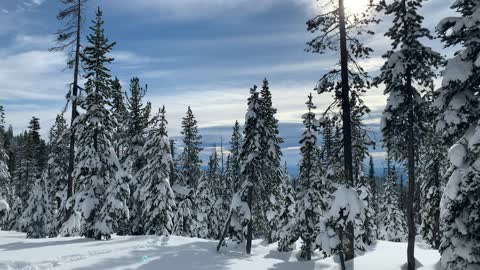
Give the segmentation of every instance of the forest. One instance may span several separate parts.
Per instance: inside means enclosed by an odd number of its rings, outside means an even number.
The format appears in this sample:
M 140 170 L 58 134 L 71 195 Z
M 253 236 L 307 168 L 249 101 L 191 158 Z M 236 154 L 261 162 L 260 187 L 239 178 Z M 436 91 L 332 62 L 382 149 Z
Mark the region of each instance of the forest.
M 25 119 L 26 131 L 17 134 L 9 124 L 9 116 L 0 105 L 0 230 L 20 232 L 30 239 L 51 239 L 71 237 L 107 242 L 126 236 L 173 236 L 214 240 L 217 253 L 235 246 L 241 253 L 253 256 L 260 240 L 266 245 L 274 245 L 279 254 L 298 250 L 298 263 L 334 257 L 339 269 L 353 269 L 357 258 L 369 252 L 381 241 L 405 243 L 405 269 L 412 270 L 422 266 L 417 259 L 418 240 L 439 254 L 438 270 L 480 270 L 480 116 L 479 105 L 480 85 L 476 78 L 480 73 L 480 0 L 443 1 L 457 16 L 440 18 L 434 32 L 423 26 L 426 14 L 420 13 L 424 0 L 370 0 L 367 9 L 360 13 L 346 12 L 344 0 L 328 0 L 322 3 L 321 12 L 306 21 L 305 30 L 316 36 L 306 43 L 306 52 L 316 56 L 330 54 L 337 56 L 337 64 L 320 76 L 310 94 L 305 96 L 302 132 L 298 134 L 301 158 L 298 166 L 299 176 L 291 176 L 282 159 L 282 140 L 273 93 L 267 78 L 246 87 L 245 118 L 232 124 L 230 143 L 219 142 L 204 165 L 201 160 L 202 138 L 193 107 L 187 106 L 181 124 L 181 142 L 169 137 L 168 107 L 146 101 L 148 86 L 133 74 L 128 85 L 123 85 L 110 68 L 116 64 L 112 54 L 117 44 L 108 38 L 103 13 L 110 12 L 98 7 L 92 20 L 86 20 L 87 0 L 59 0 L 65 8 L 56 15 L 60 26 L 53 51 L 66 51 L 69 55 L 66 71 L 71 77 L 64 110 L 59 112 L 52 127 L 40 127 L 39 118 Z M 377 144 L 364 121 L 371 111 L 364 99 L 372 88 L 382 88 L 386 99 L 381 120 L 381 145 L 386 151 L 386 172 L 382 177 L 376 174 L 370 149 Z M 378 74 L 372 75 L 361 65 L 373 52 L 364 41 L 381 34 L 371 30 L 377 25 L 389 23 L 384 35 L 390 39 L 390 49 L 382 53 L 384 62 Z M 445 49 L 454 49 L 454 54 L 449 56 L 426 45 L 432 39 L 440 39 Z M 317 101 L 325 97 L 332 99 L 328 107 L 316 107 Z M 0 270 L 4 258 L 0 239 Z M 41 135 L 41 128 L 49 130 L 47 137 Z M 390 17 L 391 21 L 382 21 L 383 16 Z

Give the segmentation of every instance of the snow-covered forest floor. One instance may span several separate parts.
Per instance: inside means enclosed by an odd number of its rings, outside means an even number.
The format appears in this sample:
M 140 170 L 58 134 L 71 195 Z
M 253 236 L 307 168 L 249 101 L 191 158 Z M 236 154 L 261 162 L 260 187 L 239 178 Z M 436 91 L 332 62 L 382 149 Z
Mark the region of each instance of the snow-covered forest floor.
M 311 262 L 299 262 L 297 258 L 299 250 L 291 252 L 278 252 L 276 243 L 271 245 L 263 244 L 259 239 L 253 242 L 252 255 L 245 255 L 243 248 L 224 248 L 217 254 L 216 249 L 217 241 L 172 236 L 168 238 L 153 236 L 114 236 L 111 241 L 97 241 L 80 237 L 43 239 L 26 239 L 23 233 L 0 231 L 0 269 L 114 269 L 175 270 L 225 270 L 229 269 L 248 270 L 291 270 L 341 269 L 334 257 L 322 259 L 317 252 Z M 379 241 L 370 250 L 355 259 L 355 270 L 370 270 L 374 269 L 389 270 L 399 270 L 406 261 L 406 243 L 398 243 L 383 241 Z M 427 245 L 417 241 L 416 252 L 419 269 L 426 270 L 433 270 L 440 269 L 438 251 L 430 249 Z M 350 264 L 347 268 L 352 269 Z

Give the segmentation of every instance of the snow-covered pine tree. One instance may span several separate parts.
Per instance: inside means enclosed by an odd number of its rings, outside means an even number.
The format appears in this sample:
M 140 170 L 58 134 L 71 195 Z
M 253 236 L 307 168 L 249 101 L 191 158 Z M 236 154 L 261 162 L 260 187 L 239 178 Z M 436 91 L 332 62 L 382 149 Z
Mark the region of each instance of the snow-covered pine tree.
M 300 169 L 298 194 L 297 197 L 297 214 L 296 218 L 297 226 L 296 230 L 291 231 L 290 244 L 296 240 L 296 235 L 301 238 L 303 242 L 300 257 L 305 260 L 310 260 L 314 249 L 318 231 L 317 227 L 321 216 L 325 215 L 330 203 L 330 190 L 324 177 L 319 162 L 319 152 L 316 135 L 317 129 L 315 114 L 313 111 L 316 107 L 313 102 L 313 96 L 310 94 L 306 103 L 308 111 L 302 116 L 305 129 L 299 142 L 302 145 L 300 149 L 302 157 L 299 164 Z
M 0 199 L 3 199 L 7 203 L 12 203 L 11 200 L 12 193 L 11 192 L 11 184 L 10 177 L 11 177 L 8 166 L 8 156 L 5 150 L 5 132 L 4 127 L 5 121 L 4 110 L 2 105 L 0 105 Z M 7 209 L 5 206 L 5 210 Z
M 129 184 L 132 194 L 129 203 L 129 208 L 131 211 L 131 218 L 127 228 L 121 228 L 119 234 L 132 234 L 137 235 L 146 233 L 142 229 L 142 208 L 141 191 L 144 186 L 142 172 L 146 162 L 143 151 L 146 138 L 146 134 L 149 123 L 151 109 L 151 105 L 148 101 L 146 106 L 143 101 L 147 91 L 148 87 L 142 87 L 139 78 L 135 77 L 130 80 L 130 94 L 126 99 L 126 116 L 123 121 L 124 127 L 124 138 L 120 143 L 122 147 L 123 154 L 120 159 L 123 166 L 128 173 L 133 176 L 133 181 Z
M 293 242 L 299 238 L 295 231 L 297 228 L 296 216 L 297 214 L 297 209 L 295 197 L 295 190 L 293 186 L 290 177 L 285 173 L 285 177 L 282 182 L 281 190 L 284 197 L 284 199 L 281 203 L 281 207 L 282 206 L 278 220 L 280 221 L 278 226 L 279 230 L 277 236 L 279 240 L 278 243 L 278 250 L 283 252 L 292 250 Z
M 62 192 L 66 192 L 67 186 L 68 166 L 65 162 L 68 158 L 69 137 L 70 137 L 66 119 L 65 119 L 63 114 L 58 114 L 54 123 L 49 132 L 48 155 L 48 161 L 46 170 L 49 180 L 48 182 L 50 199 L 54 201 L 55 208 L 59 207 L 61 202 L 65 200 L 67 195 Z
M 186 197 L 177 205 L 177 209 L 175 213 L 174 220 L 173 234 L 180 236 L 189 237 L 194 236 L 194 219 L 192 213 L 193 206 L 192 201 L 190 197 Z
M 142 169 L 146 162 L 143 156 L 143 147 L 145 143 L 145 137 L 149 123 L 151 109 L 151 105 L 148 101 L 146 105 L 143 104 L 143 99 L 147 91 L 148 87 L 142 87 L 138 77 L 135 77 L 130 80 L 130 96 L 127 97 L 126 102 L 126 106 L 127 116 L 125 120 L 125 138 L 122 144 L 124 148 L 124 154 L 121 159 L 124 166 L 128 173 L 134 176 Z
M 40 123 L 38 117 L 32 117 L 28 128 L 29 128 L 28 132 L 24 134 L 23 141 L 20 146 L 21 159 L 16 169 L 16 189 L 17 195 L 21 198 L 24 205 L 26 205 L 32 189 L 37 179 L 41 177 L 42 172 L 47 162 L 46 144 L 40 136 Z
M 421 207 L 420 213 L 422 217 L 421 221 L 420 232 L 424 240 L 434 248 L 439 249 L 441 237 L 440 224 L 440 202 L 445 184 L 444 177 L 448 167 L 446 154 L 448 150 L 443 145 L 441 139 L 442 135 L 435 132 L 433 124 L 431 124 L 423 146 L 420 150 L 419 167 L 419 173 L 420 191 L 422 195 L 421 199 L 419 203 Z
M 112 138 L 112 144 L 114 148 L 119 159 L 124 156 L 124 151 L 123 142 L 125 141 L 126 125 L 126 121 L 128 116 L 127 112 L 126 103 L 122 89 L 121 83 L 116 76 L 112 83 L 112 112 L 113 116 L 116 120 L 117 124 L 114 134 Z
M 48 230 L 50 221 L 52 216 L 51 209 L 51 203 L 49 197 L 48 182 L 48 175 L 45 171 L 44 174 L 36 180 L 27 202 L 28 204 L 21 217 L 22 221 L 24 227 L 23 228 L 26 233 L 26 238 L 46 238 L 49 234 Z
M 359 194 L 359 198 L 362 202 L 364 207 L 365 213 L 365 218 L 363 223 L 360 222 L 356 223 L 355 234 L 356 239 L 355 246 L 357 250 L 365 251 L 367 246 L 369 246 L 373 244 L 377 238 L 376 211 L 374 207 L 374 196 L 369 183 L 367 177 L 361 177 L 360 181 L 357 185 L 356 189 Z
M 209 237 L 215 239 L 219 239 L 221 235 L 221 231 L 228 215 L 231 198 L 231 194 L 228 193 L 225 178 L 221 174 L 221 168 L 219 164 L 221 161 L 218 155 L 216 146 L 214 146 L 209 159 L 208 168 L 206 175 L 208 186 L 210 190 L 210 211 L 208 218 Z
M 232 170 L 227 174 L 230 178 L 229 183 L 230 181 L 230 190 L 232 195 L 239 190 L 242 185 L 240 175 L 240 156 L 242 141 L 242 134 L 240 130 L 241 129 L 238 121 L 235 121 L 233 128 L 230 144 L 230 149 L 229 164 Z
M 454 47 L 456 51 L 455 56 L 448 60 L 444 71 L 441 88 L 437 90 L 438 97 L 435 104 L 440 110 L 439 120 L 437 124 L 437 130 L 446 136 L 449 145 L 454 145 L 449 149 L 448 157 L 452 165 L 452 171 L 442 197 L 440 215 L 442 236 L 440 251 L 442 256 L 441 261 L 443 268 L 450 270 L 465 269 L 480 269 L 480 182 L 479 167 L 480 151 L 478 142 L 480 137 L 479 128 L 480 124 L 479 97 L 480 89 L 477 82 L 480 72 L 480 46 L 478 42 L 480 35 L 478 29 L 480 2 L 472 0 L 459 0 L 453 2 L 451 7 L 459 14 L 442 19 L 436 29 L 445 45 L 449 47 Z
M 142 188 L 142 218 L 143 230 L 146 234 L 167 235 L 171 234 L 173 229 L 173 219 L 175 204 L 175 198 L 169 182 L 170 172 L 171 166 L 173 162 L 171 153 L 170 143 L 168 139 L 166 113 L 165 106 L 163 106 L 152 120 L 152 126 L 148 133 L 148 139 L 145 144 L 144 149 L 145 158 L 147 162 L 142 172 L 143 178 L 144 188 Z
M 47 179 L 48 190 L 51 219 L 49 222 L 49 236 L 57 236 L 60 223 L 61 217 L 65 212 L 65 205 L 67 198 L 68 168 L 68 163 L 64 162 L 68 159 L 69 154 L 70 130 L 67 125 L 66 119 L 64 118 L 63 114 L 58 114 L 54 124 L 51 128 L 49 134 L 49 142 L 48 147 L 49 151 L 48 156 L 48 162 L 42 176 Z
M 262 122 L 260 118 L 260 100 L 256 84 L 250 90 L 250 96 L 248 99 L 248 107 L 245 119 L 244 132 L 244 137 L 240 153 L 240 172 L 242 180 L 242 185 L 239 191 L 234 194 L 230 208 L 230 214 L 224 227 L 224 231 L 217 249 L 221 246 L 227 233 L 231 233 L 231 238 L 238 243 L 242 243 L 246 239 L 246 253 L 250 255 L 255 224 L 254 223 L 253 213 L 258 204 L 258 190 L 262 175 L 262 160 L 260 144 L 260 138 L 262 134 Z
M 202 149 L 200 146 L 202 137 L 199 133 L 197 124 L 197 120 L 195 118 L 190 106 L 189 106 L 187 110 L 186 116 L 182 119 L 182 129 L 181 133 L 183 136 L 184 149 L 181 157 L 182 163 L 182 176 L 183 184 L 189 187 L 195 189 L 199 180 L 201 176 L 201 160 L 199 154 Z
M 6 228 L 6 220 L 8 216 L 10 209 L 10 207 L 8 203 L 5 199 L 0 199 L 0 230 L 5 230 Z
M 262 172 L 262 176 L 259 180 L 257 187 L 258 192 L 257 202 L 259 206 L 254 213 L 257 225 L 257 229 L 256 233 L 265 235 L 268 242 L 271 243 L 277 241 L 278 228 L 279 220 L 278 220 L 281 210 L 281 206 L 280 202 L 284 200 L 281 187 L 284 176 L 281 166 L 281 158 L 282 154 L 280 145 L 284 140 L 279 136 L 278 121 L 275 117 L 277 110 L 273 107 L 272 96 L 270 89 L 268 80 L 264 79 L 260 93 L 259 108 L 259 118 L 261 122 L 262 134 L 260 138 L 260 142 L 262 161 L 261 166 L 263 166 Z
M 195 219 L 194 226 L 195 236 L 201 238 L 205 239 L 211 237 L 211 219 L 212 209 L 215 199 L 214 195 L 212 192 L 212 183 L 209 182 L 208 174 L 204 174 L 198 182 L 197 188 L 194 195 L 195 201 Z
M 379 199 L 379 211 L 377 215 L 378 234 L 378 238 L 382 240 L 397 242 L 404 242 L 407 238 L 407 227 L 404 214 L 399 207 L 398 198 L 398 190 L 396 187 L 396 175 L 393 169 L 390 169 L 386 180 L 384 184 L 384 190 Z
M 386 146 L 391 152 L 397 161 L 407 161 L 408 180 L 407 207 L 408 237 L 407 257 L 409 270 L 415 269 L 414 249 L 416 230 L 415 225 L 414 198 L 415 192 L 416 146 L 421 145 L 424 134 L 423 122 L 425 121 L 423 113 L 425 103 L 423 97 L 425 91 L 433 88 L 433 80 L 435 76 L 435 70 L 442 61 L 441 56 L 430 48 L 425 46 L 419 41 L 423 38 L 432 39 L 429 30 L 422 27 L 423 17 L 416 12 L 422 7 L 424 0 L 403 0 L 392 2 L 384 5 L 386 15 L 392 15 L 394 18 L 392 27 L 384 34 L 392 40 L 392 50 L 388 51 L 384 56 L 387 60 L 381 69 L 381 74 L 375 81 L 376 86 L 381 83 L 385 84 L 385 93 L 388 97 L 382 120 L 382 130 Z
M 116 222 L 128 220 L 128 209 L 126 205 L 130 194 L 127 180 L 132 177 L 125 173 L 111 144 L 112 136 L 116 123 L 109 108 L 111 105 L 110 101 L 112 93 L 110 70 L 105 66 L 114 60 L 107 55 L 116 43 L 110 43 L 104 34 L 103 26 L 102 11 L 98 8 L 94 22 L 94 26 L 90 27 L 92 33 L 87 37 L 89 45 L 85 47 L 82 57 L 83 64 L 86 72 L 84 77 L 87 81 L 85 85 L 86 96 L 78 102 L 85 112 L 77 117 L 75 124 L 75 130 L 78 140 L 78 150 L 76 154 L 77 163 L 74 170 L 74 177 L 79 180 L 81 188 L 75 195 L 74 206 L 72 201 L 68 202 L 75 212 L 62 226 L 60 233 L 74 233 L 80 228 L 72 228 L 73 225 L 78 226 L 78 214 L 81 214 L 82 220 L 81 235 L 91 238 L 100 239 L 109 239 L 114 230 L 118 229 Z
M 364 103 L 360 95 L 363 91 L 358 92 L 353 92 L 351 97 L 352 115 L 352 138 L 353 176 L 355 184 L 355 187 L 359 195 L 360 201 L 364 203 L 363 207 L 365 211 L 365 219 L 356 221 L 354 230 L 355 236 L 355 246 L 356 250 L 365 251 L 367 246 L 373 243 L 376 238 L 376 223 L 374 218 L 376 214 L 372 206 L 373 196 L 368 179 L 364 174 L 364 161 L 369 155 L 368 146 L 374 146 L 374 142 L 370 138 L 362 120 L 370 111 L 370 110 Z
M 344 176 L 343 179 L 349 186 L 354 187 L 353 171 L 352 148 L 351 99 L 350 96 L 354 96 L 363 91 L 369 86 L 367 74 L 358 61 L 360 59 L 368 57 L 372 50 L 364 45 L 361 41 L 359 36 L 363 34 L 373 34 L 373 32 L 367 29 L 369 24 L 377 21 L 366 12 L 361 11 L 351 15 L 345 13 L 344 0 L 337 1 L 329 1 L 324 5 L 322 5 L 322 13 L 307 21 L 307 30 L 312 33 L 319 32 L 319 35 L 309 42 L 307 50 L 316 53 L 324 53 L 328 51 L 334 51 L 339 52 L 339 60 L 338 65 L 320 78 L 317 88 L 319 94 L 326 93 L 334 93 L 334 101 L 325 114 L 331 109 L 340 106 L 342 119 L 342 139 Z M 349 227 L 346 236 L 348 240 L 345 260 L 349 260 L 354 258 L 354 232 L 353 227 Z M 344 260 L 342 260 L 342 269 L 345 269 Z M 350 198 L 352 202 L 356 198 Z M 352 196 L 353 193 L 346 193 Z
M 369 166 L 368 179 L 369 187 L 372 193 L 372 198 L 371 196 L 370 204 L 374 211 L 378 213 L 378 188 L 375 173 L 375 169 L 372 155 L 370 155 L 369 158 Z
M 10 208 L 10 210 L 7 219 L 4 223 L 6 229 L 19 232 L 23 230 L 22 213 L 23 215 L 24 207 L 23 201 L 20 197 L 16 196 L 14 200 L 13 204 Z

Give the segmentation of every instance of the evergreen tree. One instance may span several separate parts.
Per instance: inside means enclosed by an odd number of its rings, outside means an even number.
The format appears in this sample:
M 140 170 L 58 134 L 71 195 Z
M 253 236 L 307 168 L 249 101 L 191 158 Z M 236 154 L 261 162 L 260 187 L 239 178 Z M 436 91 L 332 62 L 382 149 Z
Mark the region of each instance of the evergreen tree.
M 26 208 L 21 217 L 25 232 L 27 238 L 44 238 L 48 236 L 48 228 L 52 213 L 50 211 L 50 203 L 48 193 L 47 179 L 47 175 L 45 174 L 41 177 L 37 178 L 34 185 L 32 190 L 28 199 L 28 204 Z
M 362 181 L 357 185 L 356 189 L 359 195 L 359 198 L 363 204 L 365 211 L 365 218 L 363 223 L 360 222 L 356 223 L 355 234 L 356 239 L 355 246 L 357 250 L 365 251 L 368 246 L 373 244 L 377 238 L 376 211 L 374 203 L 374 196 L 370 186 L 368 182 L 368 178 L 362 177 Z
M 208 169 L 206 173 L 206 177 L 208 178 L 208 187 L 210 190 L 210 199 L 211 205 L 209 206 L 210 212 L 208 217 L 209 225 L 209 237 L 214 239 L 218 239 L 221 234 L 221 230 L 227 218 L 226 216 L 229 210 L 229 205 L 231 198 L 227 188 L 227 184 L 224 177 L 221 173 L 221 169 L 219 165 L 221 161 L 218 156 L 217 149 L 215 145 L 209 159 Z
M 186 115 L 182 121 L 182 129 L 181 133 L 183 136 L 184 149 L 182 155 L 182 172 L 184 184 L 191 188 L 196 188 L 197 183 L 201 176 L 201 161 L 199 155 L 202 149 L 200 146 L 202 137 L 199 133 L 198 129 L 197 122 L 189 105 Z
M 5 150 L 5 133 L 4 126 L 5 122 L 4 117 L 4 111 L 3 106 L 0 105 L 0 199 L 4 199 L 6 202 L 10 202 L 11 198 L 11 186 L 10 173 L 8 167 L 8 156 Z
M 196 208 L 195 217 L 196 219 L 194 224 L 195 228 L 195 236 L 201 238 L 205 239 L 210 237 L 211 233 L 211 217 L 212 209 L 214 202 L 214 196 L 212 193 L 212 183 L 210 183 L 208 175 L 204 175 L 204 176 L 200 178 L 194 197 L 195 199 L 195 210 Z
M 68 159 L 69 152 L 68 152 L 70 133 L 66 120 L 62 114 L 57 115 L 54 125 L 51 128 L 49 134 L 49 142 L 48 149 L 49 147 L 48 162 L 46 170 L 48 179 L 49 191 L 49 197 L 54 203 L 53 205 L 54 209 L 58 209 L 62 202 L 66 201 L 68 177 L 68 164 L 64 162 Z
M 280 202 L 284 199 L 281 190 L 282 181 L 284 177 L 281 165 L 281 158 L 282 154 L 280 145 L 284 140 L 279 136 L 278 121 L 275 117 L 277 110 L 273 107 L 272 96 L 269 86 L 269 81 L 265 78 L 260 92 L 259 109 L 259 118 L 262 124 L 260 142 L 262 161 L 261 166 L 263 166 L 262 172 L 262 176 L 259 180 L 257 187 L 257 202 L 259 206 L 254 213 L 257 224 L 257 233 L 266 235 L 268 243 L 275 243 L 278 230 L 279 217 L 281 210 L 281 206 Z
M 230 183 L 232 194 L 240 189 L 241 184 L 240 171 L 240 157 L 242 141 L 242 135 L 240 129 L 239 121 L 235 121 L 235 125 L 234 125 L 230 143 L 230 153 L 229 163 L 231 167 L 230 175 L 231 177 Z
M 240 190 L 234 194 L 230 208 L 230 213 L 224 228 L 217 250 L 221 247 L 227 234 L 230 233 L 232 240 L 238 243 L 243 243 L 246 238 L 246 253 L 250 255 L 254 227 L 255 225 L 253 215 L 255 208 L 258 203 L 256 194 L 262 175 L 262 160 L 260 144 L 260 139 L 262 132 L 262 124 L 260 110 L 260 100 L 256 85 L 250 89 L 250 96 L 248 100 L 248 109 L 245 117 L 244 138 L 240 153 L 240 174 L 243 181 Z
M 445 168 L 448 168 L 446 156 L 447 151 L 441 141 L 441 135 L 433 131 L 433 124 L 425 139 L 425 143 L 420 152 L 419 173 L 420 191 L 422 195 L 420 202 L 421 208 L 420 213 L 422 217 L 421 222 L 420 231 L 422 238 L 434 248 L 439 249 L 441 237 L 440 224 L 440 202 L 444 186 L 444 176 L 446 172 Z
M 300 141 L 301 147 L 300 149 L 302 157 L 300 163 L 299 189 L 297 199 L 297 232 L 291 233 L 297 233 L 303 242 L 300 257 L 305 260 L 310 260 L 314 249 L 317 236 L 317 228 L 320 216 L 324 215 L 328 210 L 330 198 L 329 195 L 330 190 L 319 166 L 318 158 L 319 156 L 318 152 L 317 139 L 315 134 L 317 130 L 315 115 L 313 110 L 317 109 L 312 100 L 314 98 L 309 94 L 307 104 L 308 112 L 302 116 L 305 128 Z
M 344 0 L 337 1 L 329 1 L 324 5 L 322 5 L 322 13 L 307 21 L 307 30 L 313 33 L 319 31 L 319 36 L 315 37 L 312 41 L 308 42 L 308 51 L 316 53 L 324 53 L 330 50 L 339 52 L 340 56 L 339 63 L 339 68 L 336 67 L 322 76 L 316 88 L 320 94 L 330 92 L 334 92 L 334 103 L 328 107 L 327 112 L 336 106 L 339 106 L 342 112 L 342 124 L 343 168 L 343 178 L 350 187 L 354 186 L 354 182 L 352 148 L 352 107 L 351 98 L 357 96 L 369 86 L 368 78 L 366 73 L 357 60 L 366 57 L 373 51 L 371 49 L 363 45 L 358 36 L 364 34 L 372 34 L 374 33 L 365 29 L 371 22 L 378 22 L 369 16 L 366 12 L 360 12 L 350 16 L 345 13 Z M 346 254 L 341 254 L 341 259 L 342 269 L 345 269 L 345 260 L 349 260 L 354 258 L 354 230 L 352 225 L 346 232 L 346 239 L 348 239 Z M 348 194 L 356 196 L 356 193 L 348 193 Z M 356 198 L 350 198 L 352 201 Z
M 369 170 L 368 177 L 369 187 L 372 193 L 370 204 L 374 211 L 377 212 L 378 208 L 378 190 L 377 183 L 375 175 L 375 169 L 373 159 L 373 158 L 370 154 L 369 159 Z
M 294 188 L 291 183 L 291 179 L 289 177 L 285 177 L 282 183 L 282 194 L 284 194 L 284 200 L 281 202 L 282 206 L 281 211 L 279 217 L 278 248 L 279 251 L 291 251 L 294 241 L 298 239 L 298 237 L 295 231 L 297 222 L 296 223 L 297 208 L 295 198 L 295 193 Z
M 131 175 L 136 176 L 145 164 L 145 159 L 142 154 L 145 141 L 146 130 L 148 127 L 151 108 L 151 103 L 144 105 L 142 100 L 147 92 L 148 86 L 141 87 L 139 78 L 135 77 L 130 80 L 130 95 L 127 99 L 126 104 L 127 116 L 125 120 L 125 128 L 126 126 L 125 135 L 126 137 L 122 144 L 125 148 L 125 152 L 122 158 L 124 166 Z
M 109 109 L 112 92 L 109 70 L 106 66 L 114 60 L 107 55 L 116 43 L 110 43 L 104 35 L 102 13 L 98 7 L 94 24 L 91 28 L 92 33 L 88 36 L 89 46 L 85 47 L 82 58 L 86 72 L 85 76 L 86 82 L 86 97 L 80 101 L 80 105 L 86 112 L 80 115 L 74 125 L 78 140 L 77 162 L 74 172 L 75 178 L 80 180 L 81 189 L 75 196 L 73 209 L 77 212 L 66 221 L 60 231 L 62 233 L 69 232 L 74 233 L 80 229 L 71 227 L 78 224 L 78 216 L 80 213 L 83 221 L 81 234 L 89 238 L 102 239 L 109 239 L 118 225 L 116 221 L 124 221 L 128 219 L 128 209 L 126 204 L 130 196 L 128 181 L 132 177 L 125 173 L 112 146 L 111 139 L 116 123 Z
M 131 217 L 130 226 L 121 229 L 120 234 L 126 234 L 131 233 L 136 235 L 146 233 L 141 229 L 142 221 L 142 207 L 141 191 L 144 186 L 142 173 L 144 172 L 142 169 L 145 165 L 147 161 L 145 160 L 144 153 L 145 138 L 148 126 L 151 109 L 151 103 L 143 104 L 143 99 L 147 91 L 148 86 L 141 87 L 139 78 L 135 77 L 130 80 L 130 96 L 127 97 L 126 104 L 126 116 L 124 120 L 124 138 L 121 142 L 122 148 L 124 152 L 121 158 L 122 163 L 126 171 L 133 176 L 133 181 L 129 183 L 132 194 L 129 204 L 131 211 Z
M 143 230 L 148 234 L 165 235 L 172 233 L 173 227 L 173 210 L 175 207 L 175 200 L 174 195 L 169 183 L 170 171 L 173 161 L 166 127 L 168 122 L 165 117 L 165 107 L 163 106 L 159 111 L 158 115 L 152 120 L 153 126 L 149 131 L 147 140 L 144 147 L 144 154 L 147 162 L 146 166 L 142 169 L 144 187 L 143 191 L 142 218 L 144 226 Z
M 391 151 L 395 158 L 400 161 L 407 161 L 408 181 L 407 216 L 408 228 L 408 243 L 407 254 L 409 270 L 415 269 L 414 249 L 415 241 L 415 217 L 414 208 L 416 153 L 415 147 L 421 144 L 424 131 L 422 125 L 424 121 L 423 109 L 424 101 L 421 94 L 426 90 L 433 87 L 433 79 L 435 75 L 435 70 L 441 61 L 441 56 L 430 48 L 425 46 L 419 40 L 423 38 L 432 39 L 428 29 L 422 27 L 423 17 L 417 11 L 422 5 L 423 0 L 402 0 L 395 1 L 390 4 L 384 4 L 387 15 L 394 15 L 393 26 L 384 34 L 392 39 L 392 49 L 384 56 L 387 60 L 381 69 L 381 75 L 376 79 L 376 84 L 382 83 L 386 85 L 384 94 L 389 95 L 384 113 L 383 126 L 382 131 L 387 148 Z
M 194 219 L 192 214 L 192 210 L 193 206 L 191 198 L 187 197 L 180 202 L 177 207 L 177 210 L 174 217 L 174 221 L 173 234 L 180 236 L 188 237 L 192 237 L 194 234 Z
M 17 196 L 14 201 L 13 205 L 12 205 L 5 223 L 8 230 L 16 231 L 21 232 L 19 231 L 23 231 L 24 227 L 22 216 L 24 210 L 24 206 L 23 202 L 21 198 Z
M 378 234 L 379 239 L 388 241 L 401 242 L 405 241 L 407 238 L 407 228 L 404 213 L 399 209 L 398 198 L 398 193 L 396 187 L 395 179 L 396 179 L 394 171 L 390 171 L 384 184 L 384 192 L 381 194 L 379 204 L 379 212 L 377 216 Z
M 118 78 L 116 76 L 112 83 L 112 112 L 113 116 L 116 120 L 117 124 L 112 140 L 113 145 L 117 155 L 121 159 L 124 155 L 124 150 L 123 143 L 125 140 L 126 129 L 127 125 L 126 122 L 128 115 L 124 94 L 122 91 L 122 87 Z
M 478 146 L 479 136 L 478 129 L 480 117 L 479 110 L 479 88 L 476 82 L 480 73 L 478 60 L 480 51 L 480 47 L 477 41 L 479 36 L 478 26 L 480 2 L 471 0 L 454 1 L 451 7 L 459 14 L 442 19 L 436 29 L 446 47 L 455 47 L 456 53 L 447 63 L 444 71 L 441 87 L 437 92 L 438 97 L 435 104 L 440 110 L 437 128 L 446 138 L 449 145 L 453 144 L 448 153 L 448 158 L 453 166 L 441 200 L 440 214 L 442 238 L 440 246 L 442 267 L 449 270 L 466 269 L 478 269 L 480 265 L 480 211 L 480 179 L 478 170 L 479 150 Z
M 68 164 L 64 160 L 68 160 L 69 152 L 70 132 L 63 114 L 58 114 L 54 124 L 51 128 L 49 134 L 49 142 L 48 149 L 49 149 L 47 166 L 42 175 L 42 177 L 47 179 L 47 185 L 51 218 L 49 221 L 49 236 L 57 236 L 59 227 L 61 224 L 61 217 L 66 214 L 62 211 L 66 211 L 65 204 L 67 199 L 68 169 Z

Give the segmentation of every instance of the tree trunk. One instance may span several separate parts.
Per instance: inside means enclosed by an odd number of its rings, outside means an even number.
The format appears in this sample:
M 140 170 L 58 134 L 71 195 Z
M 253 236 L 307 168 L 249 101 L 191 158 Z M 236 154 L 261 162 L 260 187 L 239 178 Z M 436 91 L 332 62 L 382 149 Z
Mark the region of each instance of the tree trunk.
M 415 244 L 415 216 L 414 209 L 415 187 L 415 164 L 414 135 L 414 116 L 413 97 L 412 80 L 410 70 L 407 70 L 406 84 L 408 95 L 407 94 L 408 117 L 407 143 L 408 165 L 408 191 L 407 212 L 408 234 L 407 259 L 408 261 L 408 270 L 414 270 L 415 268 L 414 248 Z
M 81 27 L 81 0 L 78 0 L 77 24 L 76 35 L 75 59 L 74 64 L 74 79 L 72 93 L 72 103 L 71 126 L 69 154 L 68 179 L 67 195 L 67 199 L 71 198 L 74 193 L 74 181 L 73 174 L 74 164 L 75 142 L 75 132 L 73 124 L 75 119 L 78 115 L 77 108 L 78 84 L 80 53 Z
M 349 91 L 348 64 L 348 54 L 346 38 L 345 16 L 344 7 L 344 0 L 339 0 L 339 17 L 340 39 L 341 65 L 342 95 L 342 112 L 343 110 L 342 118 L 343 122 L 344 158 L 344 164 L 345 178 L 347 185 L 351 185 L 353 188 L 352 157 L 352 149 L 351 126 L 351 113 Z M 354 259 L 354 232 L 353 225 L 350 223 L 347 227 L 349 241 L 348 242 L 345 259 L 348 261 Z
M 246 254 L 251 254 L 251 249 L 253 233 L 253 213 L 252 208 L 253 194 L 253 186 L 250 186 L 248 192 L 248 196 L 247 201 L 250 211 L 250 219 L 248 223 L 247 232 Z

